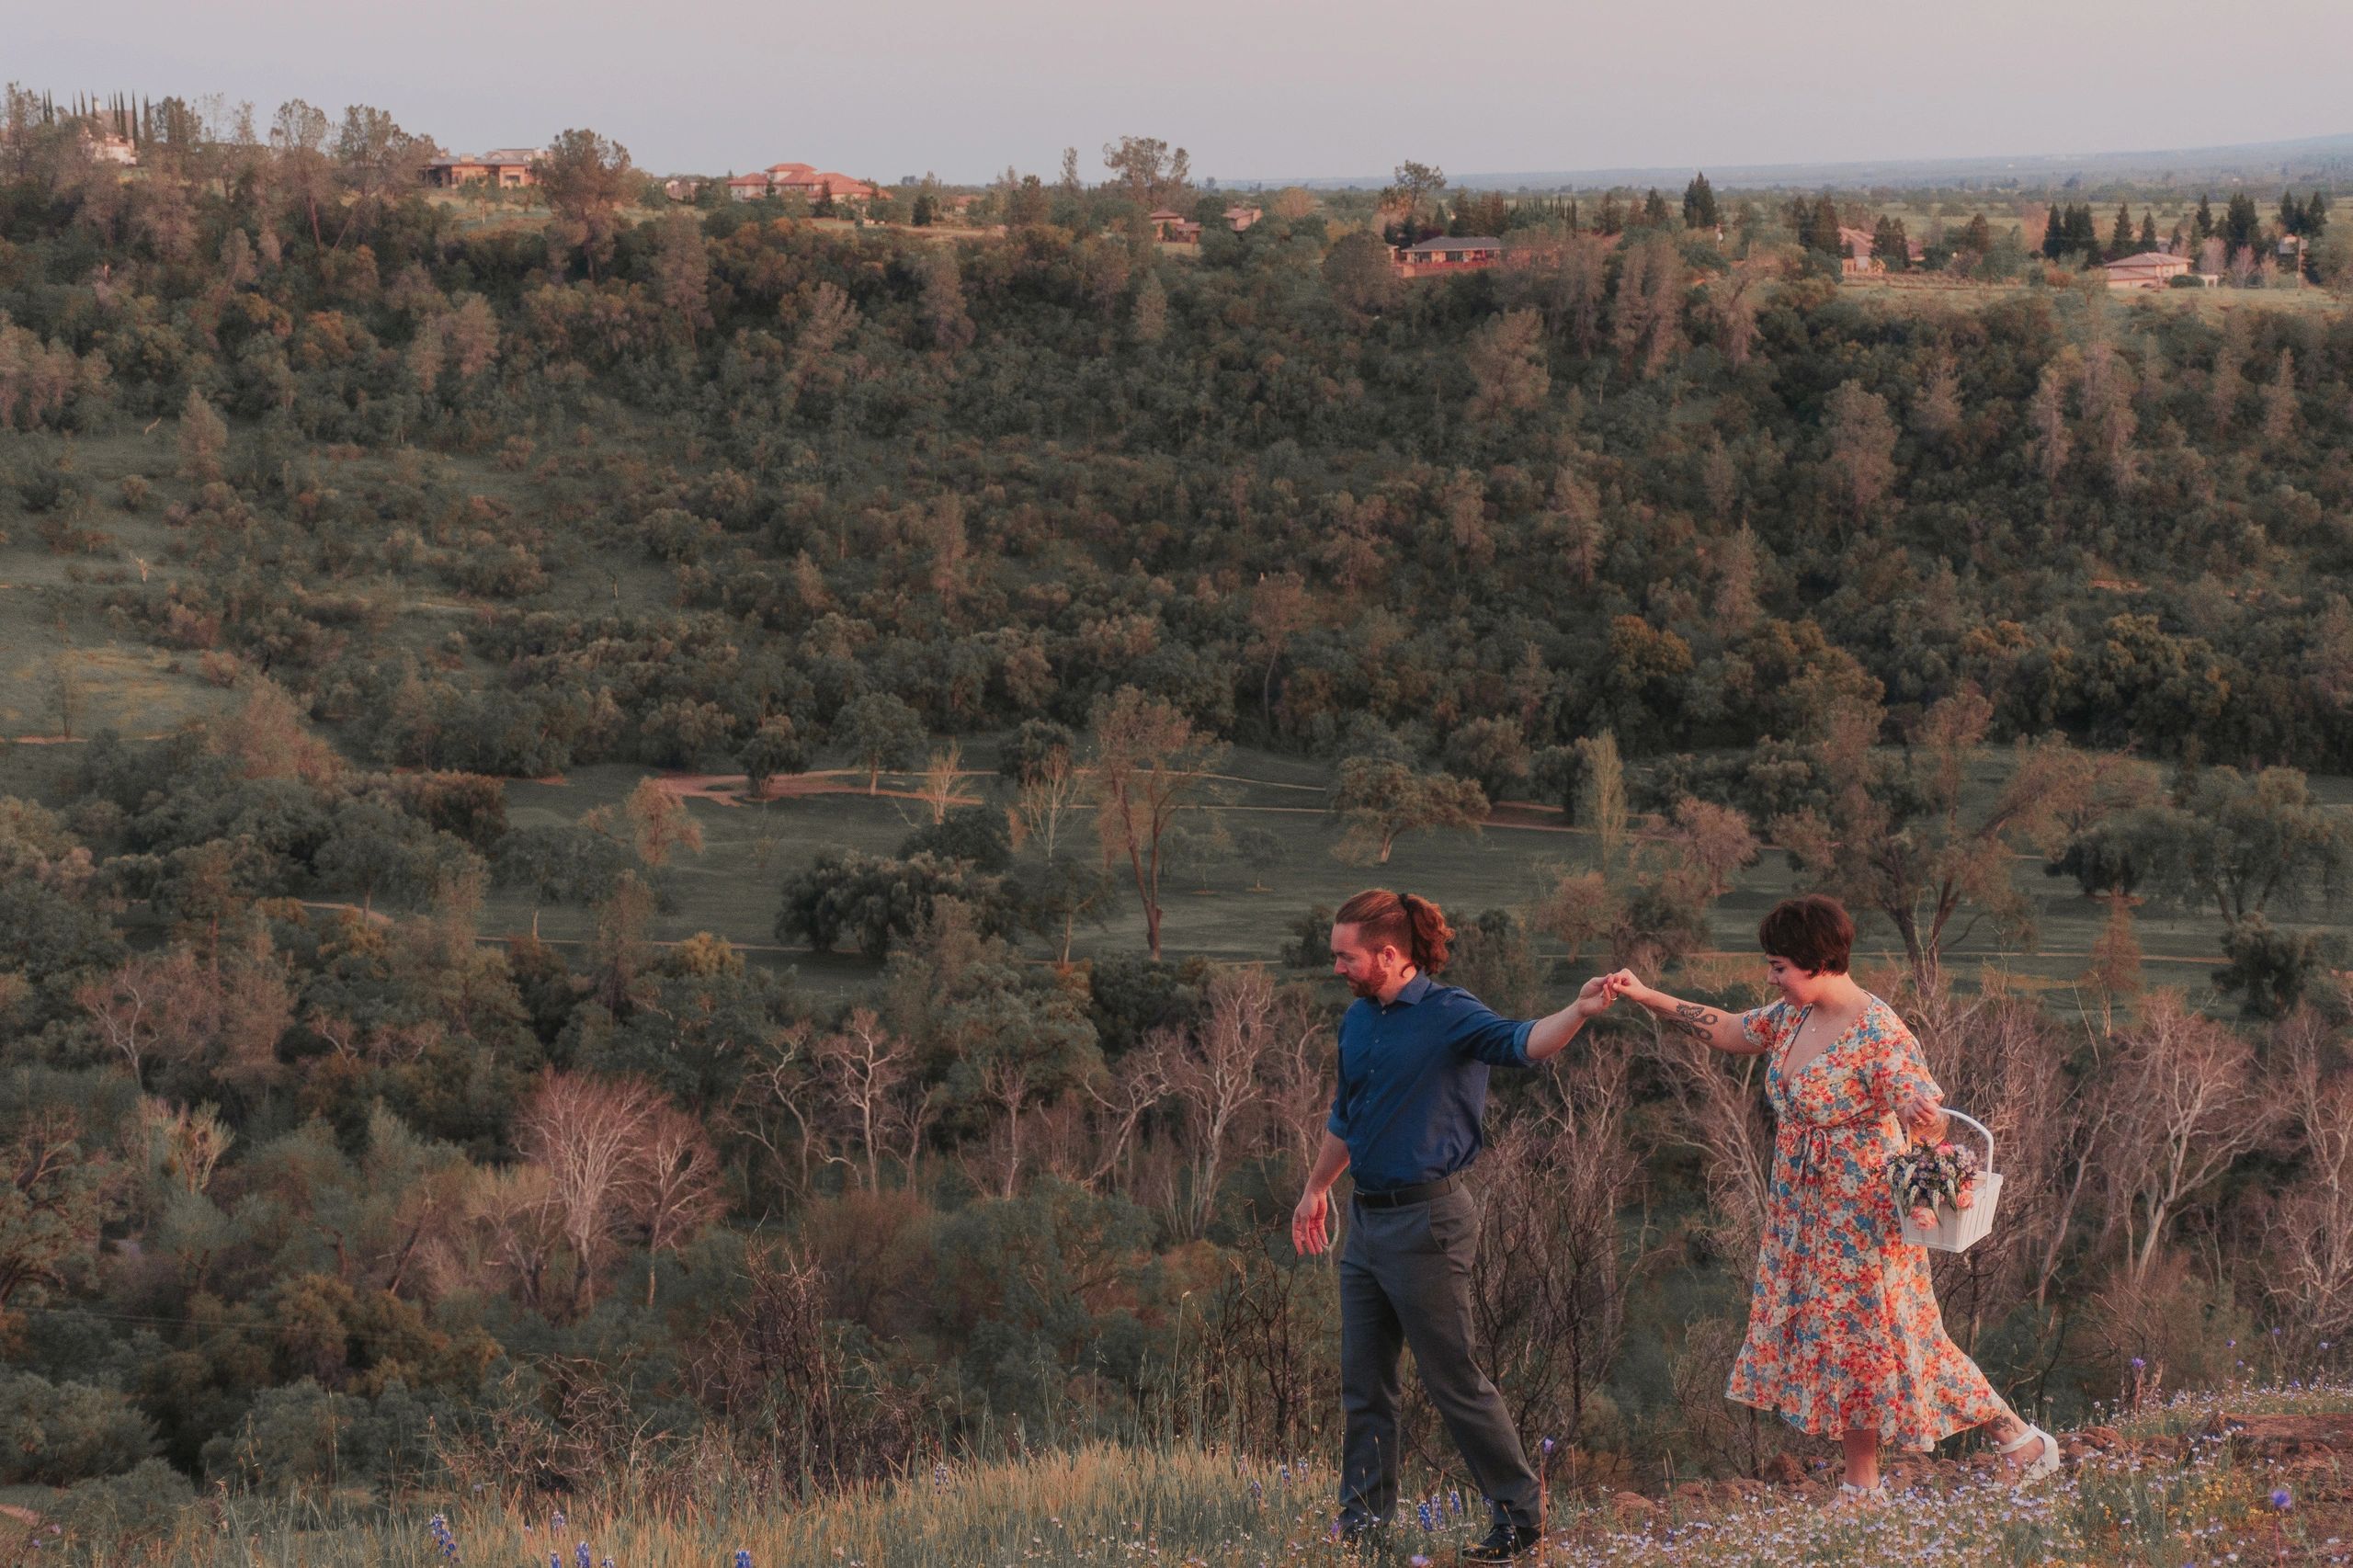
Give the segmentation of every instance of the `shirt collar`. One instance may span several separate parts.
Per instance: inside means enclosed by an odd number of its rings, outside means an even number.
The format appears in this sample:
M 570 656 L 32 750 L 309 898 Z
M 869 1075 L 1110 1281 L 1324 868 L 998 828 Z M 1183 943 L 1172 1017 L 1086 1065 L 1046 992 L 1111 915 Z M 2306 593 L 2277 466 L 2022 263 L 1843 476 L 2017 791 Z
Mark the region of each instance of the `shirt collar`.
M 1396 997 L 1394 1005 L 1408 1006 L 1418 1003 L 1428 992 L 1433 983 L 1427 971 L 1420 971 L 1401 989 Z

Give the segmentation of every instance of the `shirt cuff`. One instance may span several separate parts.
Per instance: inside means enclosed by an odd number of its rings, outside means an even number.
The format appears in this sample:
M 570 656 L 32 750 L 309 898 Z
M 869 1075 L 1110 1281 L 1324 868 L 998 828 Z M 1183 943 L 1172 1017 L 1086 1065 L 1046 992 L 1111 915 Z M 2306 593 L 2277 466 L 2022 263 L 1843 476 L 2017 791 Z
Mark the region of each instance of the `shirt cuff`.
M 1525 1020 L 1518 1023 L 1514 1031 L 1512 1041 L 1512 1049 L 1517 1063 L 1524 1067 L 1531 1065 L 1528 1052 L 1528 1041 L 1536 1020 Z

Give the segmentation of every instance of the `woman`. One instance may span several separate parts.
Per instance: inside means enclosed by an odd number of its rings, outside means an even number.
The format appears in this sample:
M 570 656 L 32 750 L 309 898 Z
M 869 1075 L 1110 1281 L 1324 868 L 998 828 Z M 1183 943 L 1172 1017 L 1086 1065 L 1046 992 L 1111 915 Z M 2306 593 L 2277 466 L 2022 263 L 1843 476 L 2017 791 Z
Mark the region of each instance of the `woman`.
M 1854 924 L 1836 901 L 1816 895 L 1784 901 L 1766 915 L 1758 932 L 1779 1002 L 1733 1016 L 1663 994 L 1624 970 L 1608 978 L 1608 988 L 1722 1051 L 1768 1056 L 1766 1085 L 1779 1126 L 1747 1333 L 1726 1392 L 1732 1400 L 1778 1413 L 1802 1431 L 1841 1439 L 1846 1470 L 1839 1500 L 1849 1505 L 1885 1497 L 1877 1461 L 1882 1441 L 1923 1452 L 1954 1432 L 1984 1426 L 2020 1484 L 2052 1473 L 2060 1464 L 2056 1441 L 2016 1415 L 1944 1331 L 1924 1247 L 1904 1241 L 1885 1160 L 1905 1148 L 1905 1132 L 1923 1142 L 1941 1141 L 1949 1124 L 1914 1036 L 1887 1004 L 1865 991 L 1847 974 Z

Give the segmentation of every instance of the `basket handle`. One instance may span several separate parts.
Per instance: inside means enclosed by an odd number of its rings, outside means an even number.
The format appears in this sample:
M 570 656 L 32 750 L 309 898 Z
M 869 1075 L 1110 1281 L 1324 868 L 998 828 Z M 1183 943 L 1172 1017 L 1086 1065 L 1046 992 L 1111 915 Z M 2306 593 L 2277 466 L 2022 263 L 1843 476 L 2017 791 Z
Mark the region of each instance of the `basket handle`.
M 1971 1116 L 1947 1107 L 1938 1107 L 1948 1118 L 1962 1122 L 1974 1129 L 1985 1143 L 1985 1156 L 1983 1168 L 1987 1175 L 1995 1172 L 1993 1134 L 1986 1126 Z

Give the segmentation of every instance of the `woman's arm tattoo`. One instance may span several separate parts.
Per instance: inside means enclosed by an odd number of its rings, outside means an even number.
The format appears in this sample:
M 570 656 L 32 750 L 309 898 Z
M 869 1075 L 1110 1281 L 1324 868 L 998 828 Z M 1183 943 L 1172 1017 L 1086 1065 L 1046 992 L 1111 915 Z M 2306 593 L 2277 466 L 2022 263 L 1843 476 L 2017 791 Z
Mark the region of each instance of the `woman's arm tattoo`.
M 1712 1028 L 1722 1021 L 1719 1014 L 1699 1005 L 1687 1002 L 1677 1004 L 1675 1009 L 1675 1022 L 1693 1038 L 1707 1040 L 1712 1039 Z

